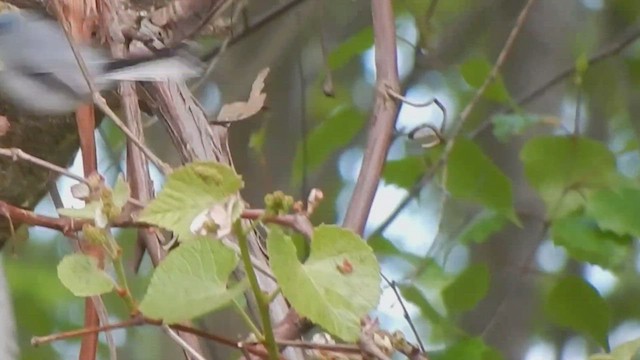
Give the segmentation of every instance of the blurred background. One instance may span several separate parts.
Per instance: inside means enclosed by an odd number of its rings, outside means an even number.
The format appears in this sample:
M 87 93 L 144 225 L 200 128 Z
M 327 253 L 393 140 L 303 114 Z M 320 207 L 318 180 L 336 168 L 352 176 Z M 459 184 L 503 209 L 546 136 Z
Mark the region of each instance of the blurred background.
M 406 305 L 420 337 L 434 359 L 484 359 L 567 360 L 584 359 L 600 349 L 593 340 L 552 324 L 540 309 L 551 280 L 560 274 L 575 274 L 587 280 L 609 304 L 613 315 L 609 340 L 612 346 L 640 337 L 639 289 L 637 279 L 640 263 L 636 244 L 630 248 L 625 266 L 616 271 L 571 260 L 564 249 L 553 244 L 544 228 L 544 205 L 526 182 L 519 156 L 523 144 L 531 135 L 567 133 L 578 117 L 582 134 L 605 143 L 616 155 L 619 172 L 636 179 L 640 171 L 638 146 L 640 93 L 640 44 L 633 41 L 640 30 L 640 2 L 636 0 L 538 0 L 534 5 L 501 73 L 503 86 L 481 101 L 463 130 L 511 180 L 515 206 L 522 226 L 501 222 L 486 226 L 472 241 L 467 230 L 490 215 L 483 207 L 450 197 L 438 179 L 419 184 L 425 169 L 410 160 L 427 152 L 403 135 L 424 123 L 440 126 L 443 116 L 437 107 L 402 106 L 397 123 L 397 134 L 387 158 L 397 166 L 386 168 L 364 233 L 378 254 L 386 276 L 401 283 Z M 326 198 L 314 216 L 313 223 L 340 223 L 354 187 L 362 157 L 367 121 L 373 104 L 375 73 L 370 1 L 361 0 L 305 0 L 221 54 L 210 77 L 196 93 L 207 113 L 214 117 L 222 104 L 246 99 L 255 76 L 264 67 L 272 68 L 266 83 L 268 110 L 230 127 L 230 144 L 236 168 L 245 180 L 244 199 L 260 208 L 264 194 L 278 189 L 303 199 L 312 186 L 322 189 Z M 395 0 L 399 70 L 406 98 L 417 103 L 436 98 L 446 107 L 449 129 L 497 57 L 525 2 L 520 0 Z M 72 296 L 57 279 L 55 268 L 60 258 L 71 251 L 68 241 L 54 232 L 36 228 L 29 230 L 29 241 L 5 245 L 3 260 L 16 318 L 22 359 L 75 359 L 80 341 L 64 341 L 37 348 L 29 346 L 30 337 L 82 327 L 83 301 Z M 507 109 L 563 71 L 629 39 L 623 50 L 588 68 L 579 87 L 571 75 L 522 107 L 532 120 L 501 138 L 492 124 L 499 110 Z M 174 359 L 182 356 L 158 329 L 145 327 L 113 332 L 122 359 Z M 124 137 L 106 120 L 98 131 L 99 168 L 111 184 L 124 167 Z M 416 342 L 396 297 L 387 284 L 381 284 L 385 290 L 376 314 L 385 329 L 403 331 L 409 340 Z M 477 285 L 481 294 L 472 308 L 453 312 L 443 303 L 443 293 L 460 274 L 487 274 L 472 278 L 460 295 L 473 297 Z M 176 165 L 179 160 L 161 124 L 155 123 L 147 129 L 148 144 L 162 157 Z M 259 17 L 284 4 L 285 0 L 249 1 L 248 19 Z M 140 274 L 130 277 L 135 295 L 142 296 L 153 268 L 146 259 Z M 106 295 L 106 305 L 114 321 L 126 319 L 126 309 L 116 295 Z M 128 230 L 117 233 L 127 256 L 132 259 L 135 233 Z M 78 206 L 69 195 L 70 181 L 58 179 L 65 206 Z M 56 213 L 49 197 L 43 199 L 35 211 L 50 215 Z M 205 47 L 213 47 L 222 40 L 205 37 L 200 40 Z M 323 94 L 330 73 L 335 97 Z M 155 189 L 162 187 L 162 177 L 153 169 Z M 71 170 L 81 174 L 81 162 L 78 156 Z M 108 358 L 104 342 L 100 358 Z M 418 183 L 418 193 L 410 193 Z

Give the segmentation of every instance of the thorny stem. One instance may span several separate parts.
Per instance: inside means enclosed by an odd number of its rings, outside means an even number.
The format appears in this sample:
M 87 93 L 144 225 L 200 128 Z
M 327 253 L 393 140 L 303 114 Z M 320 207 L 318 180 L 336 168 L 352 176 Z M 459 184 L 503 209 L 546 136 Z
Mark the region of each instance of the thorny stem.
M 261 289 L 255 273 L 251 259 L 248 241 L 246 234 L 242 226 L 240 221 L 236 221 L 234 225 L 235 234 L 237 235 L 242 259 L 247 277 L 249 281 L 254 295 L 256 299 L 263 327 L 264 337 L 264 341 L 271 360 L 275 360 L 279 359 L 279 353 L 270 318 L 269 309 L 269 303 Z

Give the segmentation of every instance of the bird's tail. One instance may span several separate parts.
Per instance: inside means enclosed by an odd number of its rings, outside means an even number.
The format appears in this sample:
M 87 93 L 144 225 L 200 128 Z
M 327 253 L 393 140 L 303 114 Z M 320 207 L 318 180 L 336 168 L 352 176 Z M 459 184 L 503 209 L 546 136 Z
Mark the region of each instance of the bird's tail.
M 153 81 L 182 80 L 199 76 L 203 73 L 204 67 L 201 61 L 195 56 L 185 49 L 180 48 L 178 49 L 166 49 L 160 50 L 148 57 L 131 58 L 115 60 L 108 63 L 103 76 L 106 80 L 137 81 Z

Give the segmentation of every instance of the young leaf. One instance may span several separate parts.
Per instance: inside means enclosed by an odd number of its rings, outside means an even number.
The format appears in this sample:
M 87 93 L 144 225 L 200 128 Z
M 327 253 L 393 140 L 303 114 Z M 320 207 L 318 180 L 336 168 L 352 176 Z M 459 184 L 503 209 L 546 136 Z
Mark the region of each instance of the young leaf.
M 124 179 L 121 174 L 117 178 L 116 183 L 114 187 L 112 192 L 113 202 L 116 207 L 121 208 L 127 203 L 130 197 L 130 190 L 129 185 Z
M 469 140 L 459 139 L 455 143 L 447 163 L 447 188 L 454 197 L 477 202 L 517 223 L 518 221 L 512 205 L 513 199 L 511 184 L 509 180 L 502 172 L 482 151 L 478 146 Z
M 591 337 L 607 350 L 609 347 L 607 335 L 611 325 L 611 316 L 610 311 L 605 301 L 596 290 L 593 286 L 581 278 L 574 276 L 568 276 L 559 280 L 555 285 L 547 297 L 545 305 L 545 310 L 552 321 L 561 326 L 567 327 Z
M 112 291 L 114 287 L 114 281 L 106 272 L 98 267 L 96 259 L 90 256 L 82 254 L 72 254 L 64 257 L 58 265 L 57 269 L 58 277 L 64 286 L 72 292 L 76 296 L 85 297 L 103 294 Z
M 523 148 L 520 155 L 524 165 L 525 174 L 529 182 L 539 193 L 546 205 L 551 218 L 560 217 L 575 210 L 584 204 L 584 197 L 580 190 L 610 186 L 616 177 L 616 164 L 615 157 L 604 144 L 590 139 L 575 137 L 561 137 L 545 136 L 535 138 L 529 141 Z
M 298 145 L 295 158 L 293 164 L 293 178 L 294 184 L 298 184 L 302 180 L 303 166 L 306 166 L 310 172 L 322 164 L 336 151 L 347 145 L 361 130 L 365 122 L 365 117 L 353 107 L 349 106 L 340 106 L 325 120 L 310 132 L 306 140 L 306 149 L 307 151 L 306 164 L 303 164 L 302 145 Z
M 620 264 L 626 259 L 628 254 L 631 249 L 632 240 L 630 237 L 620 236 L 612 232 L 607 231 L 603 231 L 599 228 L 594 220 L 579 214 L 573 214 L 553 221 L 551 232 L 554 243 L 565 247 L 571 256 L 577 260 L 584 261 L 607 268 L 611 268 Z
M 279 227 L 272 227 L 267 240 L 268 251 L 273 272 L 286 298 L 298 312 L 334 335 L 346 341 L 354 341 L 358 338 L 360 330 L 360 319 L 377 305 L 380 295 L 380 285 L 379 266 L 371 248 L 356 234 L 340 227 L 327 225 L 321 225 L 315 229 L 311 243 L 310 256 L 303 265 L 296 258 L 296 249 L 289 237 Z
M 183 244 L 168 254 L 155 270 L 146 293 L 140 305 L 140 311 L 146 316 L 156 319 L 160 319 L 167 323 L 174 323 L 192 319 L 227 305 L 247 288 L 247 283 L 243 282 L 228 289 L 227 285 L 229 276 L 236 266 L 238 261 L 236 254 L 221 243 L 208 238 L 201 238 Z
M 64 216 L 72 218 L 80 219 L 95 220 L 97 216 L 100 216 L 102 207 L 103 205 L 102 201 L 98 200 L 87 204 L 82 208 L 77 209 L 75 208 L 60 208 L 56 210 L 60 216 Z
M 470 266 L 458 275 L 456 279 L 443 289 L 442 293 L 442 297 L 446 307 L 450 313 L 454 313 L 467 311 L 473 309 L 479 301 L 485 297 L 488 291 L 490 278 L 489 271 L 486 265 L 482 264 L 475 264 Z
M 640 214 L 640 190 L 629 188 L 612 190 L 606 189 L 595 192 L 590 196 L 587 205 L 587 213 L 594 218 L 602 229 L 609 230 L 621 235 L 631 235 L 635 237 L 640 237 L 640 222 L 638 222 L 638 214 Z
M 240 176 L 235 173 L 233 169 L 225 165 L 211 162 L 194 162 L 177 169 L 168 176 L 165 186 L 155 199 L 143 210 L 140 220 L 174 231 L 178 235 L 185 238 L 190 238 L 194 236 L 190 230 L 191 225 L 197 216 L 214 205 L 224 203 L 226 199 L 233 195 L 242 188 L 243 182 Z
M 472 58 L 463 63 L 460 68 L 462 77 L 472 88 L 477 89 L 482 85 L 489 74 L 491 70 L 491 64 L 484 59 L 478 58 Z M 508 103 L 512 101 L 510 96 L 502 79 L 499 75 L 494 82 L 490 85 L 484 93 L 485 98 L 501 103 Z

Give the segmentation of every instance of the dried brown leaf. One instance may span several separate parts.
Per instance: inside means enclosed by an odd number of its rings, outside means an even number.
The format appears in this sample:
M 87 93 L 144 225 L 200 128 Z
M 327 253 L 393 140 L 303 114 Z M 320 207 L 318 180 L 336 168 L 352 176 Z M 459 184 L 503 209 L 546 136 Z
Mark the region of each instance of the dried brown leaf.
M 268 67 L 260 71 L 253 83 L 249 98 L 246 102 L 236 102 L 224 105 L 220 111 L 217 120 L 221 122 L 230 122 L 242 120 L 252 116 L 259 112 L 263 108 L 267 94 L 262 92 L 264 88 L 264 82 L 270 70 Z

